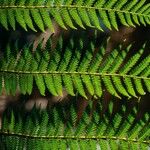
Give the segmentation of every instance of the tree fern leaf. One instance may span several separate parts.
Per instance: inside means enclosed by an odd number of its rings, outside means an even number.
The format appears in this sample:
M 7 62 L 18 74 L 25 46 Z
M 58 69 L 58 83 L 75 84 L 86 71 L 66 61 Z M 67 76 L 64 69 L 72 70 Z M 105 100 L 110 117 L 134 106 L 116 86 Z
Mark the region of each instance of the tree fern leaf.
M 146 94 L 142 85 L 142 83 L 141 79 L 138 79 L 134 80 L 135 85 L 137 90 L 140 95 L 145 95 Z
M 91 20 L 93 26 L 94 26 L 100 30 L 103 31 L 102 27 L 101 27 L 97 16 L 95 11 L 91 10 L 88 10 L 88 13 Z
M 96 1 L 95 6 L 103 7 L 106 1 L 104 0 L 98 1 L 100 0 Z
M 53 1 L 52 0 L 51 5 L 61 5 L 61 2 L 63 1 L 57 0 Z
M 142 15 L 139 19 L 142 25 L 143 24 L 145 27 L 146 25 L 146 23 Z
M 25 21 L 27 26 L 34 31 L 36 31 L 36 29 L 34 28 L 32 19 L 30 15 L 30 12 L 27 8 L 26 11 L 25 9 L 23 13 L 24 15 L 24 21 Z
M 97 53 L 95 57 L 95 59 L 93 59 L 88 69 L 90 73 L 91 72 L 96 72 L 98 70 L 103 58 L 102 57 L 100 53 Z
M 117 72 L 117 71 L 123 62 L 126 56 L 126 52 L 124 51 L 123 50 L 121 54 L 119 53 L 116 57 L 115 59 L 118 60 L 113 62 L 111 67 L 110 67 L 108 71 L 111 73 L 113 73 Z
M 76 9 L 70 9 L 69 12 L 71 17 L 72 17 L 76 24 L 78 24 L 81 28 L 85 29 L 85 28 L 81 19 Z
M 39 63 L 38 70 L 42 71 L 40 72 L 47 70 L 48 64 L 50 57 L 50 55 L 45 51 L 43 54 L 43 56 L 40 61 Z
M 74 3 L 77 5 L 82 5 L 84 2 L 84 0 L 79 0 Z
M 107 15 L 106 11 L 100 10 L 99 9 L 99 14 L 101 18 L 102 19 L 104 24 L 107 28 L 111 30 L 111 25 L 109 21 L 108 15 Z
M 105 62 L 102 63 L 99 70 L 100 73 L 104 73 L 108 71 L 106 70 L 110 70 L 108 69 L 111 68 L 112 63 L 115 61 L 114 58 L 117 57 L 118 53 L 115 49 L 107 58 L 105 61 Z
M 88 50 L 85 54 L 85 57 L 84 57 L 79 65 L 78 69 L 76 69 L 80 72 L 85 71 L 87 71 L 90 64 L 90 62 L 92 58 L 92 53 L 89 51 Z
M 132 18 L 135 23 L 140 26 L 139 19 L 138 21 L 138 16 L 137 15 L 133 15 L 133 17 Z
M 61 10 L 60 11 L 60 12 L 64 21 L 67 25 L 73 29 L 77 29 L 73 24 L 71 20 L 70 16 L 67 9 L 63 9 Z
M 87 26 L 92 27 L 91 22 L 86 10 L 81 8 L 78 8 L 78 12 L 83 23 L 85 23 Z
M 31 6 L 35 4 L 35 0 L 28 0 L 30 1 L 26 1 L 26 4 L 27 6 Z
M 150 86 L 149 88 L 150 82 L 150 81 L 145 79 L 144 81 L 146 86 L 147 90 L 150 91 Z
M 140 0 L 138 4 L 131 9 L 134 13 L 135 12 L 141 8 L 144 4 L 146 0 Z
M 32 75 L 28 75 L 27 78 L 28 83 L 27 84 L 27 92 L 30 96 L 31 95 L 33 88 L 33 83 L 32 85 L 33 81 L 33 76 Z
M 119 141 L 119 147 L 123 150 L 125 150 L 129 148 L 129 143 L 125 141 Z
M 58 96 L 58 95 L 55 88 L 54 84 L 53 77 L 52 75 L 47 75 L 44 77 L 46 86 L 48 88 L 49 92 L 53 94 L 54 96 Z
M 137 97 L 132 83 L 131 79 L 127 77 L 128 78 L 124 78 L 124 82 L 126 86 L 126 88 L 129 94 L 135 97 Z
M 40 14 L 38 9 L 35 9 L 30 11 L 35 23 L 39 28 L 43 33 L 45 29 L 44 30 L 44 26 L 41 15 Z
M 143 50 L 140 50 L 139 53 L 136 54 L 132 57 L 130 59 L 120 70 L 119 72 L 125 74 L 123 73 L 128 73 L 126 72 L 130 71 L 130 69 L 134 66 L 141 56 L 143 52 Z
M 1 5 L 6 5 L 7 6 L 8 5 L 8 1 L 6 0 L 2 0 L 1 3 Z
M 87 97 L 85 93 L 84 89 L 81 79 L 82 78 L 78 75 L 72 75 L 72 77 L 74 85 L 81 96 L 82 96 L 87 99 Z
M 101 80 L 98 76 L 94 77 L 96 76 L 91 76 L 93 85 L 94 87 L 94 92 L 96 96 L 101 97 L 103 92 L 102 89 Z
M 88 0 L 83 3 L 87 6 L 92 6 L 94 2 L 94 0 Z
M 110 21 L 113 27 L 117 30 L 118 30 L 118 28 L 116 16 L 114 12 L 113 12 L 109 13 L 109 15 Z
M 117 130 L 118 130 L 119 127 L 122 121 L 122 119 L 123 119 L 121 114 L 117 114 L 114 116 L 113 123 L 113 130 L 110 135 L 115 135 Z
M 40 13 L 43 19 L 45 26 L 50 28 L 52 32 L 55 32 L 54 29 L 52 21 L 49 14 L 48 9 L 46 12 L 44 9 L 40 9 Z
M 131 97 L 126 90 L 123 85 L 120 79 L 121 78 L 116 77 L 112 77 L 112 79 L 116 88 L 118 91 L 120 93 L 125 96 L 129 97 L 130 98 Z
M 77 66 L 79 62 L 81 56 L 79 51 L 76 51 L 75 53 L 75 57 L 73 57 L 69 65 L 68 70 L 69 71 L 76 71 L 76 70 L 78 66 Z
M 130 123 L 129 120 L 125 120 L 121 124 L 119 124 L 118 129 L 116 130 L 116 133 L 115 133 L 116 136 L 118 136 L 118 137 L 127 136 L 127 133 L 130 127 Z M 131 123 L 134 120 L 133 117 L 131 117 L 131 113 L 128 118 L 132 119 Z M 120 130 L 119 132 L 118 129 Z M 131 118 L 130 117 L 131 117 Z M 120 132 L 121 131 L 121 132 Z
M 89 148 L 93 150 L 97 148 L 97 141 L 95 140 L 91 140 L 89 141 L 90 147 Z
M 128 3 L 126 3 L 128 4 L 124 6 L 123 9 L 124 10 L 129 10 L 135 6 L 137 2 L 138 1 L 134 0 L 132 1 Z
M 63 78 L 64 85 L 68 93 L 69 94 L 73 96 L 75 96 L 73 84 L 71 77 L 69 75 L 65 75 L 61 78 Z
M 10 25 L 13 29 L 14 31 L 16 27 L 15 15 L 14 14 L 14 10 L 13 9 L 9 11 L 8 12 L 8 21 Z
M 36 83 L 39 90 L 41 94 L 41 95 L 45 95 L 45 85 L 42 75 L 36 75 L 35 78 Z
M 13 73 L 10 77 L 10 81 L 11 81 L 10 85 L 11 85 L 10 91 L 12 91 L 9 93 L 13 94 L 16 93 L 17 85 L 18 85 L 17 80 L 17 78 Z
M 22 10 L 16 9 L 18 10 L 15 10 L 16 19 L 17 21 L 20 25 L 22 27 L 26 30 L 24 31 L 27 31 L 26 24 L 23 17 Z
M 127 0 L 122 0 L 124 1 L 120 0 L 118 2 L 118 3 L 115 4 L 114 8 L 121 9 L 127 2 Z
M 142 60 L 143 61 L 139 63 L 138 66 L 135 67 L 130 73 L 130 74 L 134 75 L 138 75 L 139 74 L 145 69 L 149 66 L 150 61 L 150 57 L 148 56 Z
M 127 22 L 123 13 L 117 12 L 119 13 L 117 13 L 121 23 L 126 26 L 129 26 Z
M 104 132 L 99 132 L 104 130 L 111 126 L 110 131 L 113 131 L 113 126 L 109 124 L 110 118 L 115 123 L 115 119 L 111 118 L 113 112 L 111 110 L 108 117 L 106 113 L 103 115 L 104 119 L 101 118 L 101 124 L 96 124 L 91 120 L 89 114 L 91 110 L 87 107 L 79 123 L 75 126 L 70 124 L 70 126 L 66 126 L 66 122 L 62 122 L 63 118 L 66 118 L 65 114 L 68 114 L 62 112 L 63 110 L 67 112 L 63 107 L 55 106 L 54 109 L 46 110 L 42 111 L 32 110 L 26 117 L 26 114 L 21 114 L 17 112 L 8 110 L 6 113 L 6 115 L 12 116 L 9 118 L 4 117 L 2 125 L 0 142 L 8 148 L 11 141 L 11 148 L 21 147 L 41 149 L 43 148 L 43 144 L 45 144 L 47 149 L 64 149 L 68 148 L 71 149 L 78 148 L 83 149 L 87 148 L 94 149 L 98 148 L 103 149 L 112 149 L 119 148 L 123 149 L 137 147 L 143 148 L 148 147 L 149 143 L 148 135 L 149 131 L 146 130 L 149 129 L 149 117 L 143 122 L 140 124 L 136 124 L 136 128 L 134 125 L 131 134 L 129 130 L 133 123 L 134 123 L 134 119 L 133 114 L 129 112 L 129 116 L 123 113 L 116 112 L 118 113 L 113 117 L 117 118 L 119 113 L 122 119 L 117 123 L 117 127 L 121 121 L 122 128 L 115 128 L 117 132 L 122 134 L 117 135 L 113 135 L 108 133 L 104 137 Z M 59 132 L 62 130 L 68 130 L 68 132 L 73 132 L 70 130 L 76 130 L 77 127 L 79 131 L 72 135 L 64 134 L 64 132 Z M 77 109 L 77 106 L 73 104 L 69 110 L 69 114 L 72 114 L 73 109 Z M 95 133 L 93 129 L 93 125 L 97 127 L 96 129 L 100 128 L 100 130 Z M 21 123 L 18 127 L 18 116 Z M 22 129 L 18 132 L 16 132 L 18 128 Z M 45 128 L 47 132 L 43 132 L 43 128 Z M 57 129 L 61 126 L 64 129 Z M 71 123 L 69 119 L 67 124 Z M 130 108 L 132 113 L 133 109 L 134 108 Z M 133 138 L 129 135 L 134 135 Z M 98 106 L 103 102 L 99 101 L 100 104 Z M 99 114 L 98 110 L 95 111 Z M 113 106 L 113 102 L 111 101 L 111 102 Z M 141 132 L 136 132 L 140 130 Z
M 145 76 L 145 77 L 149 76 L 150 72 L 149 65 L 141 74 Z M 146 87 L 149 92 L 150 90 L 150 85 L 149 87 L 150 81 L 146 79 L 144 79 L 144 82 Z
M 125 16 L 126 20 L 129 25 L 130 26 L 135 27 L 135 25 L 134 25 L 130 14 L 125 14 Z
M 64 0 L 64 4 L 67 5 L 71 5 L 73 2 L 73 0 Z
M 68 143 L 70 150 L 75 150 L 73 149 L 79 148 L 78 143 L 75 139 L 75 141 L 70 140 L 70 142 L 68 139 Z
M 71 59 L 71 55 L 72 55 L 69 49 L 67 49 L 64 55 L 64 59 L 61 60 L 58 70 L 61 72 L 66 71 L 67 68 Z M 64 85 L 67 91 L 70 95 L 75 96 L 72 80 L 70 76 L 66 74 L 67 75 L 63 75 L 62 77 Z
M 111 29 L 111 25 L 117 29 L 118 22 L 113 19 L 111 21 L 108 17 L 108 15 L 113 17 L 113 18 L 117 17 L 117 14 L 122 21 L 120 22 L 124 25 L 131 26 L 135 26 L 135 24 L 138 24 L 137 19 L 138 16 L 139 20 L 139 24 L 144 24 L 144 25 L 148 23 L 148 21 L 145 21 L 149 14 L 149 3 L 146 2 L 146 0 L 142 0 L 139 2 L 135 0 L 131 1 L 133 2 L 128 2 L 127 0 L 121 1 L 114 0 L 104 1 L 96 1 L 90 0 L 82 1 L 84 0 L 72 1 L 63 1 L 59 0 L 51 1 L 43 1 L 45 0 L 39 1 L 31 0 L 27 2 L 22 0 L 23 1 L 17 2 L 19 1 L 10 1 L 6 0 L 2 2 L 1 3 L 1 11 L 5 11 L 5 7 L 6 8 L 8 12 L 13 10 L 15 11 L 19 10 L 22 15 L 26 15 L 26 12 L 30 11 L 31 13 L 29 18 L 31 18 L 30 23 L 34 21 L 34 22 L 43 32 L 45 27 L 44 25 L 48 26 L 53 32 L 53 28 L 51 22 L 52 18 L 51 17 L 55 18 L 54 19 L 62 28 L 67 29 L 65 25 L 65 24 L 70 27 L 74 29 L 75 27 L 73 20 L 75 20 L 76 24 L 77 24 L 83 28 L 84 26 L 83 24 L 90 27 L 95 27 L 101 30 L 103 30 L 101 26 L 100 21 L 98 23 L 98 19 L 95 20 L 94 18 L 98 18 L 99 16 L 97 12 L 99 12 L 101 17 L 101 21 L 107 28 Z M 32 27 L 31 29 L 36 30 L 33 28 L 33 24 L 27 25 L 28 20 L 26 18 L 26 20 L 19 22 L 16 20 L 26 31 L 27 29 L 25 25 L 29 26 L 29 28 Z M 5 21 L 1 17 L 0 21 L 3 26 L 7 29 L 9 28 L 7 24 L 6 24 L 7 12 L 5 12 L 5 15 L 6 16 Z M 44 10 L 45 14 L 50 17 L 48 18 L 44 16 L 46 15 L 41 16 L 41 10 Z M 11 22 L 11 26 L 14 28 L 13 22 Z M 71 11 L 74 9 L 73 13 L 71 15 Z M 74 13 L 77 11 L 79 13 Z M 4 15 L 3 13 L 3 17 L 4 19 Z M 94 17 L 90 17 L 94 15 Z M 8 21 L 10 25 L 10 21 Z M 51 16 L 48 15 L 51 14 Z M 90 11 L 90 16 L 89 14 Z
M 119 98 L 120 100 L 120 97 L 117 93 L 115 89 L 113 84 L 112 83 L 110 78 L 108 77 L 104 77 L 106 78 L 102 78 L 107 90 L 113 95 Z
M 88 91 L 91 95 L 94 95 L 94 88 L 90 78 L 88 75 L 82 75 L 81 74 L 82 80 L 84 83 Z
M 145 17 L 145 20 L 147 24 L 150 24 L 150 18 L 149 17 Z
M 142 143 L 144 144 L 140 144 L 140 147 L 142 150 L 147 149 L 150 147 L 146 145 L 148 144 Z
M 109 149 L 108 142 L 107 140 L 101 139 L 99 141 L 100 149 L 102 150 L 106 150 L 107 149 L 108 150 Z
M 136 124 L 134 128 L 135 129 L 130 130 L 130 132 L 128 134 L 129 139 L 137 138 L 137 134 L 140 132 L 143 127 L 142 125 L 140 126 L 139 126 Z M 139 122 L 139 124 L 140 124 L 140 123 Z
M 142 54 L 144 50 L 144 47 L 137 53 L 130 58 L 126 64 L 124 61 L 128 52 L 122 51 L 121 55 L 117 50 L 113 50 L 103 62 L 103 55 L 101 51 L 96 54 L 95 58 L 93 52 L 94 47 L 89 46 L 86 54 L 82 49 L 84 44 L 70 45 L 70 44 L 64 49 L 64 53 L 62 55 L 62 46 L 63 44 L 61 40 L 54 53 L 54 56 L 50 56 L 49 51 L 51 49 L 50 47 L 44 50 L 46 51 L 41 51 L 39 46 L 37 50 L 33 55 L 28 46 L 24 47 L 23 50 L 18 53 L 15 49 L 19 48 L 12 48 L 12 53 L 9 46 L 6 52 L 0 60 L 0 71 L 3 79 L 4 77 L 4 83 L 8 83 L 4 87 L 10 93 L 14 94 L 18 86 L 21 93 L 26 94 L 26 93 L 30 94 L 32 91 L 34 79 L 38 88 L 43 95 L 46 88 L 55 96 L 61 95 L 63 94 L 63 86 L 70 95 L 74 96 L 76 91 L 85 98 L 86 96 L 86 91 L 92 95 L 96 98 L 103 96 L 104 89 L 108 91 L 113 95 L 120 98 L 120 94 L 123 96 L 131 97 L 132 96 L 136 97 L 136 93 L 142 96 L 146 91 L 144 84 L 149 92 L 149 62 L 150 64 L 149 56 L 142 60 Z M 13 90 L 11 90 L 11 84 L 14 83 Z M 6 77 L 9 73 L 12 76 Z M 73 47 L 74 51 L 70 51 Z M 70 41 L 74 42 L 73 40 Z
M 114 150 L 118 149 L 119 145 L 117 141 L 111 140 L 109 140 L 110 148 L 113 150 Z
M 143 13 L 148 10 L 149 10 L 150 4 L 148 4 L 140 8 L 140 9 L 136 12 Z
M 56 21 L 62 28 L 67 29 L 65 25 L 64 26 L 64 22 L 60 14 L 60 10 L 58 10 L 52 9 L 50 12 L 50 14 L 54 17 Z
M 149 127 L 146 127 L 142 129 L 140 133 L 140 135 L 139 138 L 140 136 L 139 140 L 141 141 L 150 135 L 150 131 Z M 150 123 L 149 122 L 149 124 L 150 124 Z M 145 133 L 145 131 L 146 131 L 146 132 Z
M 62 84 L 62 82 L 61 75 L 56 75 L 58 76 L 53 75 L 53 80 L 57 94 L 58 95 L 63 96 L 62 89 L 63 89 Z
M 10 75 L 5 74 L 4 77 L 4 82 L 5 80 L 4 84 L 5 90 L 8 95 L 11 94 L 11 89 L 10 84 L 11 86 L 11 82 L 10 78 L 11 80 L 11 75 L 9 74 Z
M 8 25 L 7 14 L 7 10 L 0 10 L 0 19 L 1 17 L 0 22 L 5 29 L 8 30 Z
M 26 86 L 25 82 L 26 84 L 26 79 L 24 75 L 20 75 L 18 81 L 19 79 L 19 87 L 20 91 L 24 94 L 26 94 Z
M 132 149 L 138 149 L 140 144 L 138 143 L 134 143 L 136 144 L 131 144 L 130 147 Z M 130 143 L 129 142 L 129 144 L 130 144 Z
M 19 0 L 21 1 L 17 1 L 16 4 L 21 6 L 24 5 L 25 5 L 25 0 Z
M 102 6 L 105 8 L 112 8 L 117 1 L 118 0 L 115 0 L 111 1 L 113 0 L 109 0 Z
M 88 141 L 86 140 L 79 140 L 79 144 L 80 150 L 84 150 L 87 149 L 87 145 Z
M 65 140 L 59 140 L 59 149 L 67 149 L 67 146 Z
M 11 113 L 10 122 L 8 128 L 8 130 L 13 130 L 14 129 L 15 121 L 15 117 L 13 111 Z
M 147 11 L 146 9 L 144 13 L 148 15 L 150 11 L 148 7 Z

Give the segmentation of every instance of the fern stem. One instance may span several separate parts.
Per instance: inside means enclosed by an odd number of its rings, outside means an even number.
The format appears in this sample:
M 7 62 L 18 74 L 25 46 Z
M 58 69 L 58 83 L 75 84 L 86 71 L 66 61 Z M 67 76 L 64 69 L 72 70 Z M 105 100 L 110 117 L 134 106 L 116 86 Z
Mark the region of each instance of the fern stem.
M 150 17 L 150 16 L 149 14 L 145 15 L 145 14 L 134 12 L 123 10 L 108 8 L 102 8 L 89 6 L 85 6 L 71 5 L 60 5 L 46 6 L 42 5 L 44 6 L 17 6 L 13 5 L 15 6 L 11 6 L 7 5 L 9 6 L 0 6 L 0 9 L 12 8 L 16 8 L 31 9 L 38 9 L 43 8 L 47 9 L 54 8 L 60 8 L 58 9 L 66 8 L 71 9 L 69 8 L 83 9 L 87 9 L 88 12 L 88 9 L 91 9 L 104 11 L 117 12 L 129 14 L 141 16 L 146 17 Z
M 111 136 L 113 137 L 103 136 L 82 136 L 84 135 L 78 136 L 65 136 L 61 135 L 55 136 L 38 136 L 25 134 L 10 132 L 5 131 L 7 132 L 2 131 L 4 132 L 0 132 L 1 135 L 11 136 L 15 136 L 25 138 L 29 138 L 34 139 L 32 138 L 37 138 L 42 139 L 40 138 L 45 139 L 79 139 L 77 140 L 82 139 L 82 140 L 85 139 L 85 140 L 90 139 L 96 140 L 100 139 L 98 140 L 103 139 L 118 140 L 122 140 L 128 142 L 134 142 L 141 143 L 150 144 L 150 140 L 138 141 L 140 140 L 134 139 L 129 139 L 126 137 L 119 137 Z
M 135 79 L 139 79 L 150 80 L 150 78 L 148 77 L 142 76 L 138 76 L 125 74 L 109 73 L 95 73 L 91 72 L 93 73 L 87 72 L 62 72 L 52 71 L 54 72 L 46 71 L 41 72 L 35 71 L 34 72 L 26 71 L 27 72 L 22 71 L 6 70 L 0 70 L 0 73 L 12 73 L 17 75 L 17 74 L 21 75 L 19 74 L 30 74 L 34 75 L 38 74 L 45 75 L 49 74 L 68 75 L 76 75 L 74 74 L 79 75 L 87 75 L 102 76 L 113 76 L 125 78 L 126 77 Z

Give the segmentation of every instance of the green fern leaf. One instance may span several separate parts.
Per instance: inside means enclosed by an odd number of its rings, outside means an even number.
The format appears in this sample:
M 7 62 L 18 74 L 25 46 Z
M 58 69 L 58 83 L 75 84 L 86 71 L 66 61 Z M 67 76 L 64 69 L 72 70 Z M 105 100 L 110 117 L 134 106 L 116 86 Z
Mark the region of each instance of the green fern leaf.
M 141 25 L 141 24 L 145 25 L 149 24 L 150 14 L 149 8 L 150 4 L 145 0 L 141 0 L 139 1 L 135 0 L 131 1 L 123 0 L 111 0 L 107 1 L 103 0 L 102 1 L 98 0 L 97 1 L 91 0 L 79 0 L 75 1 L 63 0 L 65 1 L 59 0 L 50 1 L 40 0 L 31 0 L 26 2 L 25 0 L 17 1 L 4 0 L 0 4 L 0 22 L 2 26 L 8 30 L 10 26 L 15 30 L 17 24 L 19 24 L 23 29 L 27 30 L 27 25 L 31 29 L 35 31 L 34 25 L 38 26 L 38 27 L 42 32 L 47 27 L 54 31 L 52 20 L 56 21 L 62 28 L 66 29 L 69 27 L 73 29 L 76 29 L 78 25 L 83 28 L 87 26 L 96 28 L 103 31 L 103 24 L 109 29 L 115 28 L 114 29 L 118 30 L 118 19 L 120 19 L 122 24 L 126 26 L 131 26 L 135 27 L 135 25 Z
M 118 48 L 114 50 L 104 58 L 105 49 L 103 44 L 95 56 L 94 48 L 90 42 L 87 50 L 84 49 L 82 41 L 75 43 L 76 39 L 70 39 L 62 54 L 63 42 L 62 40 L 59 41 L 55 51 L 51 57 L 50 49 L 52 48 L 48 45 L 45 50 L 42 52 L 40 46 L 34 54 L 30 51 L 31 46 L 25 46 L 21 52 L 17 52 L 18 47 L 12 47 L 8 46 L 3 57 L 0 60 L 0 67 L 1 85 L 5 86 L 1 87 L 1 91 L 6 89 L 6 93 L 10 94 L 14 94 L 18 86 L 21 93 L 26 94 L 26 93 L 31 94 L 33 86 L 34 80 L 41 94 L 44 95 L 46 89 L 52 94 L 56 96 L 63 95 L 63 89 L 65 88 L 70 95 L 75 96 L 77 91 L 81 96 L 87 98 L 88 93 L 96 98 L 97 98 L 102 96 L 105 89 L 106 90 L 113 95 L 119 98 L 125 96 L 129 98 L 138 96 L 150 91 L 149 85 L 150 81 L 149 75 L 150 75 L 149 67 L 150 63 L 150 58 L 149 54 L 146 58 L 143 58 L 144 47 L 129 58 L 127 58 L 127 55 L 131 46 L 119 53 Z M 5 57 L 7 59 L 2 59 Z M 126 64 L 125 59 L 127 62 Z
M 73 101 L 70 107 L 71 109 L 66 110 L 66 109 L 57 105 L 52 109 L 43 111 L 34 109 L 27 116 L 26 113 L 18 113 L 18 111 L 10 110 L 10 109 L 5 112 L 3 116 L 2 128 L 0 130 L 0 136 L 1 148 L 14 148 L 18 150 L 23 150 L 25 146 L 27 148 L 38 149 L 42 149 L 43 147 L 47 149 L 59 149 L 66 150 L 67 148 L 72 149 L 89 149 L 94 150 L 99 147 L 103 150 L 108 149 L 122 149 L 133 148 L 138 149 L 139 147 L 148 150 L 150 142 L 149 137 L 150 130 L 149 129 L 149 115 L 146 113 L 135 125 L 135 117 L 138 113 L 136 106 L 130 108 L 130 112 L 128 112 L 127 105 L 123 104 L 119 107 L 126 109 L 120 109 L 113 115 L 114 104 L 113 100 L 109 103 L 108 111 L 102 114 L 100 119 L 100 108 L 102 104 L 101 99 L 97 104 L 97 109 L 93 111 L 92 117 L 90 116 L 91 112 L 90 108 L 86 108 L 78 124 L 75 124 L 77 118 L 77 107 L 75 101 Z M 70 117 L 76 118 L 76 119 L 65 118 L 69 115 L 65 112 L 67 112 L 72 115 Z M 99 124 L 96 123 L 94 118 L 99 118 Z M 64 118 L 68 119 L 64 123 Z M 132 116 L 134 112 L 135 116 Z M 144 117 L 146 120 L 143 121 Z

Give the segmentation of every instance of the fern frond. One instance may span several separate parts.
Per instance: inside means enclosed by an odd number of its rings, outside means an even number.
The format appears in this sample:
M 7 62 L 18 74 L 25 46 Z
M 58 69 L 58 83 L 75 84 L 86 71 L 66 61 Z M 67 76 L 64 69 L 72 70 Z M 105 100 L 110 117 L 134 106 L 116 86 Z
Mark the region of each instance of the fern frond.
M 103 52 L 104 46 L 101 47 L 94 58 L 94 47 L 89 43 L 88 50 L 84 49 L 82 45 L 82 41 L 72 47 L 71 45 L 66 46 L 65 50 L 63 50 L 63 41 L 60 41 L 54 53 L 52 54 L 50 53 L 51 49 L 49 45 L 44 51 L 41 51 L 40 46 L 34 54 L 31 52 L 32 46 L 26 46 L 21 52 L 17 52 L 13 47 L 8 46 L 3 57 L 1 57 L 0 62 L 0 79 L 1 83 L 5 87 L 1 87 L 0 90 L 5 89 L 7 94 L 15 94 L 17 87 L 21 93 L 26 94 L 26 93 L 31 94 L 34 80 L 41 94 L 44 95 L 47 88 L 49 92 L 55 96 L 64 94 L 62 93 L 64 87 L 70 95 L 75 96 L 76 91 L 83 97 L 87 98 L 86 92 L 95 97 L 101 97 L 105 89 L 111 94 L 117 97 L 121 98 L 122 96 L 131 97 L 136 97 L 140 95 L 144 95 L 147 91 L 149 92 L 150 73 L 149 69 L 150 65 L 150 55 L 144 58 L 143 57 L 144 46 L 130 58 L 128 58 L 128 63 L 125 62 L 129 49 L 123 50 L 119 53 L 117 50 L 113 50 L 107 57 L 108 58 L 103 58 Z M 72 38 L 69 43 L 73 42 Z
M 148 150 L 150 142 L 150 130 L 149 114 L 146 113 L 145 116 L 146 120 L 141 119 L 135 123 L 135 117 L 137 114 L 137 109 L 135 106 L 130 109 L 130 113 L 127 115 L 127 109 L 121 109 L 114 114 L 112 112 L 114 103 L 111 101 L 109 105 L 108 111 L 106 112 L 100 118 L 101 108 L 101 102 L 100 100 L 96 107 L 97 109 L 93 111 L 92 117 L 90 116 L 91 112 L 90 113 L 91 109 L 86 108 L 81 118 L 78 123 L 76 123 L 77 117 L 77 106 L 75 103 L 70 106 L 66 107 L 61 107 L 58 105 L 50 109 L 51 110 L 38 111 L 34 109 L 29 113 L 18 113 L 18 111 L 7 111 L 3 117 L 2 128 L 0 131 L 0 136 L 1 148 L 21 150 L 25 148 L 28 149 L 60 149 L 64 150 L 69 149 L 73 150 L 80 149 L 87 149 L 94 150 L 98 148 L 98 147 L 103 150 L 108 149 L 108 146 L 110 150 L 120 149 L 124 149 L 128 148 Z M 128 107 L 122 104 L 121 107 Z M 135 116 L 133 115 L 136 109 Z
M 42 31 L 44 31 L 45 27 L 49 27 L 53 33 L 54 29 L 52 21 L 55 20 L 62 28 L 66 29 L 69 27 L 73 29 L 77 29 L 77 25 L 84 29 L 87 26 L 96 28 L 103 31 L 105 26 L 109 29 L 115 28 L 114 29 L 118 30 L 118 18 L 123 25 L 128 26 L 145 25 L 150 24 L 150 3 L 146 2 L 146 0 L 141 0 L 139 1 L 135 0 L 131 1 L 123 0 L 112 0 L 106 1 L 102 0 L 82 0 L 72 1 L 64 0 L 66 1 L 56 0 L 52 1 L 50 0 L 44 1 L 46 0 L 35 0 L 37 1 L 30 0 L 28 1 L 24 0 L 20 1 L 16 0 L 13 1 L 7 0 L 0 2 L 0 24 L 8 30 L 10 27 L 15 30 L 17 22 L 22 28 L 26 30 L 29 28 L 36 31 L 34 24 Z

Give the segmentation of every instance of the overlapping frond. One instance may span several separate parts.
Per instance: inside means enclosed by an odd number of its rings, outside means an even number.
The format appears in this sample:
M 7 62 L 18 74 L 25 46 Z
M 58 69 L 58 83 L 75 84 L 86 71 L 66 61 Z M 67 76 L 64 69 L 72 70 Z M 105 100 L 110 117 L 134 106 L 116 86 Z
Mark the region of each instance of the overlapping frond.
M 61 40 L 52 54 L 51 55 L 50 40 L 48 45 L 44 51 L 41 51 L 40 46 L 34 54 L 31 50 L 33 48 L 30 46 L 26 46 L 22 51 L 18 52 L 16 47 L 12 47 L 8 46 L 3 57 L 0 58 L 0 93 L 4 88 L 7 94 L 15 94 L 17 88 L 24 94 L 31 94 L 34 82 L 35 82 L 41 94 L 45 96 L 45 91 L 48 90 L 52 94 L 56 96 L 63 95 L 63 89 L 65 88 L 68 93 L 73 96 L 78 92 L 83 97 L 87 98 L 86 94 L 88 93 L 96 98 L 101 97 L 106 89 L 110 94 L 120 98 L 123 96 L 129 97 L 136 97 L 140 95 L 144 95 L 147 91 L 150 92 L 150 55 L 144 58 L 141 58 L 144 50 L 144 46 L 130 58 L 127 58 L 127 56 L 130 46 L 125 50 L 119 52 L 119 48 L 114 50 L 104 59 L 104 53 L 105 47 L 103 46 L 100 47 L 97 54 L 95 56 L 94 47 L 92 43 L 89 44 L 88 49 L 83 47 L 82 40 L 76 41 L 76 45 L 72 38 L 64 51 L 63 47 L 63 43 Z
M 97 104 L 97 108 L 91 116 L 91 109 L 87 108 L 78 123 L 76 122 L 77 118 L 77 105 L 72 105 L 68 107 L 61 107 L 58 105 L 52 109 L 47 111 L 38 111 L 34 108 L 32 112 L 25 114 L 21 115 L 18 111 L 8 111 L 4 116 L 2 124 L 2 128 L 0 131 L 0 136 L 1 148 L 6 148 L 7 150 L 16 149 L 14 150 L 33 149 L 42 149 L 46 150 L 53 149 L 59 149 L 64 150 L 68 149 L 72 150 L 85 149 L 95 150 L 97 149 L 106 150 L 110 149 L 111 150 L 121 149 L 124 150 L 128 149 L 143 150 L 148 150 L 150 142 L 150 119 L 149 114 L 146 113 L 143 118 L 135 122 L 135 117 L 137 114 L 137 107 L 130 108 L 130 114 L 123 104 L 121 111 L 114 114 L 112 113 L 113 107 L 112 101 L 109 105 L 108 112 L 100 116 L 102 107 L 101 103 Z
M 150 3 L 145 0 L 132 0 L 134 1 L 126 0 L 107 0 L 109 1 L 101 0 L 52 0 L 2 0 L 0 3 L 0 24 L 7 29 L 12 28 L 15 30 L 17 23 L 26 30 L 29 28 L 36 31 L 35 24 L 40 30 L 44 31 L 45 27 L 49 27 L 54 32 L 53 20 L 57 22 L 62 28 L 66 29 L 69 27 L 75 29 L 79 26 L 82 28 L 89 27 L 94 27 L 100 30 L 104 30 L 106 28 L 111 29 L 113 28 L 118 29 L 118 19 L 124 26 L 130 26 L 143 25 L 150 24 Z

